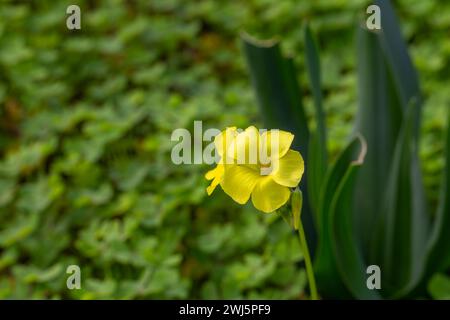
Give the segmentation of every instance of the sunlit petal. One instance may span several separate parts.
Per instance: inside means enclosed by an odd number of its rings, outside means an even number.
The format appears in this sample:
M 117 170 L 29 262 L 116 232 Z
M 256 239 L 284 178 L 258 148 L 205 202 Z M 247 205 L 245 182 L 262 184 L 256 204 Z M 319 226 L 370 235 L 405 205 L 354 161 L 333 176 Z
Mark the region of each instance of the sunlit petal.
M 288 187 L 282 186 L 276 183 L 269 175 L 259 180 L 252 193 L 252 200 L 253 204 L 257 209 L 266 213 L 272 212 L 276 210 L 285 204 L 288 200 L 290 196 L 290 191 Z
M 294 135 L 288 132 L 282 130 L 274 129 L 272 130 L 266 131 L 261 134 L 260 144 L 261 156 L 262 157 L 264 153 L 268 157 L 276 157 L 281 158 L 286 154 L 290 147 L 294 139 Z
M 289 187 L 296 187 L 299 183 L 301 179 L 304 172 L 304 162 L 302 157 L 300 153 L 296 151 L 289 150 L 283 157 L 274 162 L 274 169 L 271 175 L 274 181 L 284 186 Z
M 224 171 L 224 167 L 222 164 L 218 164 L 216 168 L 206 173 L 205 178 L 208 180 L 212 180 L 211 184 L 206 188 L 207 194 L 210 196 L 220 182 L 222 180 Z
M 235 138 L 231 143 L 227 151 L 228 157 L 235 159 L 237 164 L 257 164 L 258 160 L 259 144 L 259 132 L 257 128 L 253 126 L 250 126 L 244 131 L 238 134 Z
M 232 142 L 235 138 L 237 134 L 236 127 L 231 127 L 227 128 L 215 137 L 214 142 L 216 149 L 218 153 L 222 158 L 225 153 L 226 153 L 226 149 L 230 146 Z
M 248 200 L 252 191 L 257 183 L 261 178 L 257 171 L 253 170 L 249 167 L 237 165 L 226 165 L 225 168 L 222 180 L 220 183 L 223 190 L 235 201 L 241 204 L 245 204 Z

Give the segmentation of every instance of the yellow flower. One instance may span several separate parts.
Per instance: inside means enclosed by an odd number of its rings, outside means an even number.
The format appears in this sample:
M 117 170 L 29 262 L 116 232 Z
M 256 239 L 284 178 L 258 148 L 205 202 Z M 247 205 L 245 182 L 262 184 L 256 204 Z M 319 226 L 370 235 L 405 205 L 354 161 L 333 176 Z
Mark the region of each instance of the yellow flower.
M 284 205 L 289 199 L 291 193 L 289 188 L 295 188 L 299 183 L 304 171 L 304 161 L 299 152 L 290 149 L 294 136 L 289 132 L 278 130 L 266 131 L 260 134 L 254 126 L 251 126 L 239 134 L 235 128 L 228 128 L 215 137 L 216 152 L 220 155 L 220 160 L 216 168 L 208 172 L 205 176 L 207 180 L 212 180 L 211 185 L 206 189 L 209 196 L 219 184 L 225 192 L 235 201 L 241 204 L 245 204 L 251 196 L 253 204 L 258 210 L 265 212 L 272 212 Z

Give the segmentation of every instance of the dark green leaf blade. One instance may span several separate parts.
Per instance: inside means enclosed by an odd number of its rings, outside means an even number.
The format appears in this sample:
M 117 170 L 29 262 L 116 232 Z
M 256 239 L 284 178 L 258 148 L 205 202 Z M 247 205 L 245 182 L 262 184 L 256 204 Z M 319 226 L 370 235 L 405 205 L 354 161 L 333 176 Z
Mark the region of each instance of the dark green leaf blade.
M 335 193 L 330 210 L 331 217 L 330 218 L 332 241 L 337 264 L 342 278 L 353 296 L 359 299 L 380 299 L 381 297 L 376 290 L 370 290 L 367 286 L 366 264 L 357 240 L 353 220 L 353 198 L 357 174 L 363 162 L 366 147 L 364 142 L 362 142 L 362 150 L 358 160 L 351 163 L 348 167 Z
M 400 98 L 405 112 L 411 99 L 420 99 L 420 89 L 418 76 L 408 52 L 405 41 L 402 36 L 398 21 L 390 0 L 376 0 L 373 2 L 381 8 L 381 23 L 382 31 L 378 34 L 381 45 L 387 61 L 392 70 L 396 85 L 400 90 Z
M 361 148 L 359 140 L 355 138 L 351 141 L 340 155 L 334 165 L 331 167 L 326 176 L 319 203 L 318 227 L 319 239 L 316 257 L 314 263 L 314 267 L 317 278 L 318 285 L 321 290 L 321 295 L 327 297 L 351 297 L 341 280 L 333 251 L 333 247 L 331 233 L 331 207 L 333 198 L 338 187 L 344 177 L 349 166 L 355 159 Z
M 323 108 L 323 98 L 321 88 L 321 72 L 320 59 L 316 41 L 308 25 L 305 25 L 304 32 L 304 36 L 306 59 L 306 67 L 308 74 L 314 101 L 317 132 L 321 146 L 323 147 L 324 154 L 326 154 L 326 135 L 325 114 Z
M 450 185 L 450 110 L 448 114 L 446 145 L 446 153 L 445 151 L 446 161 L 442 182 L 439 207 L 434 224 L 432 234 L 429 241 L 427 263 L 427 276 L 430 276 L 432 273 L 444 270 L 450 266 Z
M 310 202 L 317 213 L 320 192 L 327 169 L 327 156 L 325 116 L 323 108 L 323 100 L 321 88 L 321 74 L 319 54 L 315 40 L 308 25 L 304 26 L 304 36 L 306 59 L 306 65 L 308 73 L 311 90 L 313 96 L 315 108 L 316 130 L 311 136 L 309 144 L 309 156 L 308 161 L 309 167 L 308 174 Z
M 428 234 L 429 224 L 425 201 L 422 178 L 420 173 L 416 142 L 414 136 L 414 103 L 409 108 L 398 140 L 394 155 L 392 167 L 386 192 L 385 203 L 386 207 L 384 211 L 386 214 L 382 221 L 384 233 L 383 245 L 384 253 L 384 259 L 380 261 L 385 274 L 383 287 L 388 295 L 398 297 L 404 296 L 418 285 L 423 271 L 424 263 L 424 258 Z
M 360 26 L 357 31 L 358 73 L 358 109 L 356 118 L 355 131 L 361 133 L 367 141 L 368 149 L 364 164 L 360 170 L 357 180 L 357 191 L 355 199 L 356 212 L 361 212 L 355 218 L 358 228 L 358 238 L 362 243 L 363 252 L 369 261 L 376 259 L 381 255 L 382 248 L 376 247 L 378 241 L 374 238 L 373 227 L 382 212 L 382 200 L 388 176 L 399 130 L 399 125 L 402 121 L 402 109 L 395 90 L 393 81 L 389 74 L 376 34 Z

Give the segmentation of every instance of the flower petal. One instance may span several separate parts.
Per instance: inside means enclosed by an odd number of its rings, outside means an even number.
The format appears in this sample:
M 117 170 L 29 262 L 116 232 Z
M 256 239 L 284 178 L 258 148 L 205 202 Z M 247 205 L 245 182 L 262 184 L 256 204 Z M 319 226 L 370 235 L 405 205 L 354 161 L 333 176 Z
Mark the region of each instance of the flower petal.
M 209 197 L 211 195 L 217 186 L 218 184 L 219 186 L 220 180 L 218 179 L 214 179 L 211 183 L 206 189 L 206 191 Z
M 258 129 L 254 126 L 250 126 L 244 131 L 238 134 L 228 147 L 227 151 L 227 155 L 229 158 L 237 160 L 236 164 L 251 164 L 255 165 L 258 163 L 259 141 L 259 137 L 260 137 Z
M 280 158 L 284 156 L 288 151 L 294 139 L 294 135 L 289 132 L 281 130 L 275 129 L 271 129 L 273 130 L 266 131 L 261 134 L 260 143 L 260 148 L 261 152 L 265 154 L 268 157 Z
M 223 155 L 231 144 L 237 135 L 236 127 L 228 127 L 215 137 L 214 142 L 217 151 L 220 156 L 223 157 Z
M 225 168 L 223 178 L 220 183 L 222 188 L 232 199 L 240 204 L 245 204 L 248 200 L 252 191 L 257 183 L 261 178 L 257 172 L 245 166 L 235 165 L 226 165 Z
M 300 153 L 293 150 L 289 150 L 282 158 L 278 159 L 273 163 L 274 169 L 271 175 L 274 181 L 281 185 L 288 187 L 296 187 L 299 183 L 301 179 L 304 172 L 304 162 L 302 157 Z
M 290 196 L 290 191 L 288 187 L 282 186 L 278 184 L 273 180 L 271 176 L 267 176 L 262 178 L 255 187 L 252 193 L 252 201 L 254 205 L 257 209 L 266 213 L 272 212 L 276 210 L 282 206 L 288 201 Z
M 213 180 L 209 186 L 206 189 L 208 195 L 211 195 L 212 193 L 215 189 L 222 179 L 224 171 L 224 167 L 222 164 L 218 164 L 216 168 L 207 172 L 205 176 L 206 180 Z
M 217 167 L 209 171 L 205 174 L 205 178 L 208 180 L 210 180 L 214 179 L 214 178 L 216 175 Z

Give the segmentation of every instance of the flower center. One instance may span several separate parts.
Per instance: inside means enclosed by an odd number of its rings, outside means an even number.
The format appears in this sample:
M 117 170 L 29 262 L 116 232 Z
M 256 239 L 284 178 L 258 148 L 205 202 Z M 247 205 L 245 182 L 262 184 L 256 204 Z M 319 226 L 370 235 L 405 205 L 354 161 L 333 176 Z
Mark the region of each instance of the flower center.
M 269 164 L 259 164 L 260 174 L 260 175 L 264 176 L 269 175 L 272 173 L 273 169 L 272 162 L 267 163 Z

